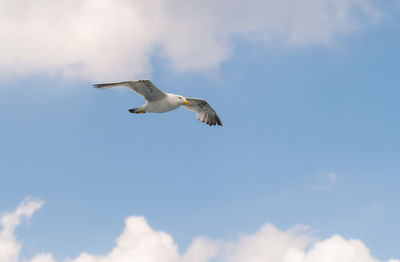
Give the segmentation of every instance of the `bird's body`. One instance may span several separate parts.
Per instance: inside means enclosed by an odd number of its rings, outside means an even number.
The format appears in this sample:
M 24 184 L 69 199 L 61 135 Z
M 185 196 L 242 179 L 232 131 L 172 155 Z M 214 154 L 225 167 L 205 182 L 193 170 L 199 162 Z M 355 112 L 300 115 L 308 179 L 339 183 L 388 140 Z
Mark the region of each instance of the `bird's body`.
M 130 81 L 114 83 L 100 84 L 93 85 L 97 88 L 106 89 L 118 86 L 124 86 L 129 88 L 141 95 L 142 95 L 147 103 L 137 108 L 130 109 L 129 112 L 134 113 L 147 113 L 145 112 L 161 113 L 168 112 L 176 109 L 182 105 L 186 108 L 195 112 L 198 119 L 203 122 L 209 125 L 218 125 L 222 126 L 222 123 L 216 113 L 212 108 L 205 100 L 197 98 L 186 98 L 180 95 L 167 93 L 162 91 L 156 87 L 148 80 L 138 80 L 134 81 Z
M 142 106 L 145 112 L 162 113 L 168 112 L 176 109 L 182 105 L 180 101 L 176 99 L 176 95 L 167 93 L 165 98 L 157 100 L 148 102 Z

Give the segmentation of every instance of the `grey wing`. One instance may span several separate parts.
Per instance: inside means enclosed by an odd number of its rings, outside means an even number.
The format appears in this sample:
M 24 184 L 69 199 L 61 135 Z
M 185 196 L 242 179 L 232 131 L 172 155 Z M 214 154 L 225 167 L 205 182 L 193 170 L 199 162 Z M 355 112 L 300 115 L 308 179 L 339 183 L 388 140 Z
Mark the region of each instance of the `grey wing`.
M 161 99 L 165 97 L 166 97 L 166 93 L 165 93 L 159 89 L 149 80 L 137 80 L 133 81 L 129 81 L 112 83 L 99 84 L 95 84 L 94 87 L 101 89 L 106 89 L 111 88 L 117 86 L 123 86 L 127 87 L 131 89 L 140 95 L 143 96 L 146 101 L 149 102 Z
M 216 125 L 222 126 L 222 123 L 220 119 L 214 110 L 205 100 L 197 98 L 186 98 L 186 99 L 191 104 L 187 105 L 182 105 L 186 108 L 190 110 L 195 112 L 196 114 L 197 119 L 211 126 Z

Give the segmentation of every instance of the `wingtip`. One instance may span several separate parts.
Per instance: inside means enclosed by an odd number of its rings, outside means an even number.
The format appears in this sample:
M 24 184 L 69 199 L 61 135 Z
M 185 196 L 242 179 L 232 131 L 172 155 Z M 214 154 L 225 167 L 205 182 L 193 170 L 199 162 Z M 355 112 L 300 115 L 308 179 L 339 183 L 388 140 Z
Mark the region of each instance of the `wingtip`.
M 215 122 L 209 122 L 201 121 L 203 122 L 210 126 L 221 126 L 222 128 L 223 124 L 222 123 L 219 119 Z
M 217 119 L 216 124 L 222 127 L 223 126 L 222 122 L 218 116 L 217 115 Z
M 110 86 L 110 84 L 93 84 L 93 86 L 92 84 L 93 88 L 99 89 L 103 90 Z

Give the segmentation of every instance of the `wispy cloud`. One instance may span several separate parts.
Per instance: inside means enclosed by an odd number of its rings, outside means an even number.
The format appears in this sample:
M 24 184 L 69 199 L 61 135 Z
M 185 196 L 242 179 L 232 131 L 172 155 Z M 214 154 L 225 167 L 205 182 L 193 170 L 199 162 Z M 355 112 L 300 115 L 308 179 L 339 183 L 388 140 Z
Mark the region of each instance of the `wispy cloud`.
M 239 239 L 231 241 L 215 240 L 204 237 L 196 238 L 184 254 L 179 254 L 177 245 L 170 234 L 152 229 L 144 217 L 131 216 L 125 220 L 125 227 L 122 233 L 118 238 L 115 245 L 107 255 L 95 255 L 84 252 L 74 259 L 69 259 L 68 262 L 122 262 L 126 261 L 145 262 L 208 262 L 212 261 L 231 262 L 246 262 L 250 261 L 259 262 L 319 262 L 324 261 L 357 262 L 380 262 L 372 256 L 364 243 L 356 239 L 346 239 L 339 235 L 334 235 L 328 239 L 320 240 L 315 240 L 307 227 L 298 226 L 286 231 L 280 230 L 271 224 L 265 224 L 261 229 L 254 233 L 241 236 Z M 19 225 L 21 216 L 29 217 L 43 205 L 42 201 L 26 199 L 13 213 L 6 214 L 2 219 L 3 229 L 0 233 L 0 262 L 19 262 L 20 245 L 13 234 L 15 227 Z M 33 257 L 29 262 L 56 262 L 52 255 L 42 253 Z M 387 262 L 400 262 L 392 259 Z
M 247 1 L 235 0 L 214 0 L 194 1 L 172 0 L 84 0 L 78 1 L 72 0 L 56 1 L 0 0 L 0 49 L 0 76 L 17 76 L 21 74 L 45 72 L 59 72 L 66 76 L 76 76 L 98 81 L 103 80 L 114 80 L 147 75 L 151 72 L 150 57 L 157 50 L 157 54 L 168 59 L 175 70 L 206 70 L 216 66 L 227 58 L 232 50 L 232 39 L 238 37 L 260 42 L 268 46 L 274 45 L 297 46 L 327 44 L 339 36 L 346 35 L 362 28 L 371 21 L 379 20 L 381 14 L 369 0 L 251 0 Z
M 315 190 L 320 191 L 328 190 L 333 188 L 337 183 L 337 174 L 334 172 L 326 172 L 328 173 L 319 172 L 314 176 L 315 180 L 313 187 Z

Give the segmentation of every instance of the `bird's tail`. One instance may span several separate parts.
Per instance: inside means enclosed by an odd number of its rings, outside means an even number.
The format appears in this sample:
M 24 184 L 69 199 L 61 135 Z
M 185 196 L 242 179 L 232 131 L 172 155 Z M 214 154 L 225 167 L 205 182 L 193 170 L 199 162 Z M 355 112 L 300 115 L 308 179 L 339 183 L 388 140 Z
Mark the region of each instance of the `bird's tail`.
M 134 108 L 127 110 L 131 113 L 135 113 L 138 109 L 139 108 Z
M 142 105 L 141 107 L 134 108 L 127 110 L 131 113 L 144 113 L 146 112 L 143 107 Z

